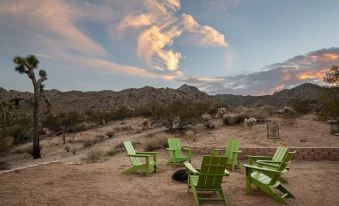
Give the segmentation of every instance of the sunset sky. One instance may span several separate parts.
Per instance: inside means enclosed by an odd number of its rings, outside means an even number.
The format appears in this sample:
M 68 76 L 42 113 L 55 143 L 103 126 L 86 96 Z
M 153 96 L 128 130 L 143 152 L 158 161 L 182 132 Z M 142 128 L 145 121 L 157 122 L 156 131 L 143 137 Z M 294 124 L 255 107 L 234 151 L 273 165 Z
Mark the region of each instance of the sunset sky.
M 285 88 L 290 88 L 305 82 L 322 83 L 322 75 L 334 64 L 339 64 L 339 0 L 171 0 L 0 0 L 0 87 L 24 91 L 32 91 L 32 86 L 26 77 L 14 72 L 13 56 L 35 54 L 40 61 L 40 67 L 45 69 L 48 74 L 47 89 L 92 91 L 97 90 L 118 90 L 147 86 L 176 88 L 185 82 L 211 94 L 224 93 L 251 95 L 270 94 Z

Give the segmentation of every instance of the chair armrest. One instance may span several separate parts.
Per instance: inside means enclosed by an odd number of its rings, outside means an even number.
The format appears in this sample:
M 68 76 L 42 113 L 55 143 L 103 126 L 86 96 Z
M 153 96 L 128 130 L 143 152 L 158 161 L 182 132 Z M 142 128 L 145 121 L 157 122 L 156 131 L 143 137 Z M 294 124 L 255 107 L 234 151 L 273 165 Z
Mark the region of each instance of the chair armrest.
M 242 165 L 247 169 L 254 170 L 262 172 L 266 172 L 271 173 L 280 174 L 283 172 L 279 171 L 270 169 L 258 167 L 256 166 L 246 164 Z
M 158 154 L 158 152 L 136 152 L 136 154 L 149 154 L 153 155 L 154 154 Z
M 260 167 L 261 166 L 265 166 L 277 169 L 277 168 L 280 166 L 276 164 L 272 164 L 260 161 L 257 161 L 256 164 L 257 165 Z
M 217 148 L 213 149 L 213 151 L 225 151 L 227 149 L 223 148 Z
M 272 158 L 268 156 L 261 156 L 247 155 L 248 160 L 248 164 L 252 165 L 254 161 L 259 160 L 271 160 Z
M 240 151 L 233 151 L 233 153 L 242 153 L 242 151 L 238 150 Z
M 182 147 L 183 150 L 193 151 L 193 149 L 185 147 Z
M 167 148 L 166 149 L 166 150 L 173 151 L 175 151 L 175 149 Z
M 259 159 L 261 160 L 257 160 L 257 162 L 262 162 L 274 164 L 274 163 L 278 164 L 283 162 L 281 161 L 267 160 Z
M 146 157 L 147 158 L 152 156 L 150 155 L 136 154 L 129 154 L 126 156 L 133 157 Z
M 184 162 L 184 164 L 186 168 L 187 169 L 194 174 L 198 174 L 198 171 L 188 162 Z

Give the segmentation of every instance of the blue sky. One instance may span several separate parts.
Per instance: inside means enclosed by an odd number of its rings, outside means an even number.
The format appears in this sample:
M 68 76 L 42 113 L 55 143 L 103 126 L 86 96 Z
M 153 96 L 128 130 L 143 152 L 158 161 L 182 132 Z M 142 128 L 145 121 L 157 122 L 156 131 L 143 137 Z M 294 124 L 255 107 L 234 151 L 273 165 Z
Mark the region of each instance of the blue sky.
M 0 88 L 32 91 L 31 85 L 27 78 L 14 72 L 13 56 L 35 54 L 40 60 L 40 67 L 46 69 L 48 74 L 47 89 L 72 90 L 119 90 L 132 87 L 142 87 L 147 85 L 157 87 L 177 87 L 184 83 L 191 84 L 208 93 L 226 93 L 260 95 L 268 94 L 306 82 L 322 84 L 322 76 L 331 65 L 339 63 L 339 0 L 318 1 L 314 0 L 187 0 L 96 0 L 46 0 L 42 1 L 24 0 L 2 0 L 0 4 Z

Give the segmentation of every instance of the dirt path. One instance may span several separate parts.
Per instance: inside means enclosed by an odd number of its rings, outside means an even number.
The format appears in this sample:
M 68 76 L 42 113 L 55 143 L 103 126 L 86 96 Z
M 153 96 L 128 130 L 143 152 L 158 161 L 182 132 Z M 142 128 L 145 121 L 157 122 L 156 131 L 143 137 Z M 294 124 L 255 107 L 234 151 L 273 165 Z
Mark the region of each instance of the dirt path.
M 80 165 L 51 164 L 0 175 L 0 205 L 96 205 L 179 205 L 194 205 L 192 194 L 186 192 L 186 185 L 172 181 L 171 176 L 175 170 L 167 164 L 167 152 L 162 150 L 159 155 L 159 173 L 146 177 L 138 175 L 125 175 L 121 173 L 131 165 L 125 154 L 120 154 L 100 163 Z M 294 161 L 291 166 L 291 170 L 286 176 L 289 182 L 287 186 L 297 198 L 288 200 L 289 204 L 297 206 L 338 205 L 339 199 L 337 192 L 339 188 L 339 162 L 322 161 L 318 162 L 300 162 Z M 223 187 L 231 205 L 240 206 L 260 205 L 265 206 L 281 205 L 254 187 L 252 195 L 245 195 L 245 179 L 243 169 L 224 178 Z M 193 165 L 199 168 L 201 156 L 194 156 Z

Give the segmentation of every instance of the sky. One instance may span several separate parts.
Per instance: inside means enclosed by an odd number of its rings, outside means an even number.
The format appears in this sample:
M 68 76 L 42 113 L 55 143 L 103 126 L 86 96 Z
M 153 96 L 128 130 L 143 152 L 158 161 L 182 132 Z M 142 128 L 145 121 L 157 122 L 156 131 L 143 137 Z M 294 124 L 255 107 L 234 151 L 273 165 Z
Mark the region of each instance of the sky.
M 0 0 L 0 86 L 8 90 L 32 91 L 32 85 L 27 77 L 14 72 L 13 58 L 18 55 L 25 56 L 32 54 L 36 55 L 40 62 L 39 67 L 47 71 L 48 79 L 45 83 L 47 89 L 92 91 L 105 90 L 117 91 L 128 88 L 138 88 L 146 86 L 176 88 L 183 84 L 192 85 L 210 94 L 225 93 L 248 95 L 262 95 L 269 94 L 307 82 L 323 84 L 322 78 L 332 65 L 339 64 L 339 0 L 163 0 Z

